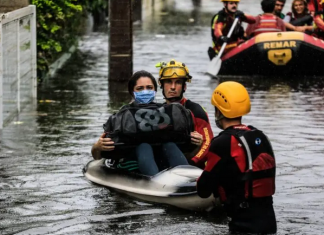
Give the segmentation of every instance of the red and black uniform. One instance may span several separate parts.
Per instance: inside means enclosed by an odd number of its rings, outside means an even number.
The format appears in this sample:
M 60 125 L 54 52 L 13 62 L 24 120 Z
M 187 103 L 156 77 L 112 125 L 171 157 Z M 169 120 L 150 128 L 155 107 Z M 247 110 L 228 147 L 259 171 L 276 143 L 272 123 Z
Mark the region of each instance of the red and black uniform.
M 322 10 L 323 9 L 321 5 L 322 4 L 317 3 L 320 1 L 318 0 L 307 0 L 308 4 L 308 10 L 311 12 L 318 12 Z
M 316 16 L 314 18 L 314 36 L 315 36 L 323 40 L 324 40 L 324 11 L 320 11 L 322 12 L 318 12 Z
M 227 13 L 225 9 L 223 9 L 213 16 L 211 23 L 211 32 L 213 44 L 213 48 L 217 54 L 220 49 L 223 43 L 220 39 L 221 36 L 227 36 L 234 21 L 234 16 L 228 13 Z M 226 46 L 226 48 L 224 52 L 226 52 L 235 47 L 238 46 L 239 43 L 243 41 L 244 31 L 243 27 L 241 25 L 242 21 L 250 24 L 255 22 L 255 20 L 253 16 L 246 15 L 245 14 L 243 19 L 239 19 L 238 23 L 233 32 Z
M 255 36 L 262 33 L 275 32 L 279 32 L 286 31 L 285 22 L 284 24 L 283 20 L 276 16 L 272 14 L 263 14 L 261 15 L 260 15 L 255 18 L 256 20 L 255 24 L 252 24 L 247 27 L 246 32 L 247 36 L 252 37 L 250 36 Z
M 207 164 L 197 183 L 197 187 L 198 195 L 204 198 L 208 197 L 213 193 L 215 197 L 219 197 L 225 207 L 227 213 L 232 219 L 229 225 L 230 230 L 239 232 L 256 233 L 275 233 L 277 228 L 276 223 L 275 214 L 273 209 L 272 196 L 275 192 L 275 160 L 271 145 L 266 136 L 260 131 L 251 126 L 239 125 L 229 127 L 212 140 L 208 155 Z
M 213 137 L 213 133 L 210 125 L 208 116 L 204 109 L 198 104 L 189 100 L 185 99 L 187 98 L 182 98 L 180 102 L 181 104 L 185 106 L 185 108 L 190 110 L 192 113 L 194 117 L 194 122 L 195 130 L 203 136 L 203 142 L 200 149 L 197 154 L 193 157 L 191 159 L 192 162 L 189 161 L 189 163 L 193 164 L 201 168 L 202 170 L 205 166 L 205 162 L 207 161 L 207 154 L 210 146 L 211 140 Z

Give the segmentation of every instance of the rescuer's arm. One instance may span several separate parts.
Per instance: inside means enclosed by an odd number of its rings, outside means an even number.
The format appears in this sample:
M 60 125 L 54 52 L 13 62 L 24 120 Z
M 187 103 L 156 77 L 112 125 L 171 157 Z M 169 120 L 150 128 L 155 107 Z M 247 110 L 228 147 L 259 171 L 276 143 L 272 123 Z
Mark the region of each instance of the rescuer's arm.
M 324 31 L 324 22 L 320 15 L 316 15 L 314 19 L 314 21 L 317 27 L 322 30 Z
M 306 32 L 307 31 L 313 31 L 314 29 L 315 28 L 311 25 L 307 25 L 309 26 L 303 26 Z
M 218 39 L 223 36 L 222 30 L 224 25 L 224 23 L 222 22 L 216 22 L 215 25 L 214 30 L 214 34 L 217 39 Z
M 209 123 L 207 114 L 205 114 L 205 118 L 203 119 L 199 118 L 195 118 L 195 122 L 196 124 L 195 129 L 202 137 L 202 142 L 201 146 L 199 150 L 193 158 L 191 159 L 195 164 L 196 165 L 201 168 L 204 168 L 206 160 L 207 160 L 207 154 L 210 146 L 211 140 L 213 137 L 213 133 L 211 127 Z
M 256 18 L 254 16 L 246 14 L 244 14 L 245 18 L 244 20 L 243 18 L 243 21 L 249 24 L 254 24 L 256 22 Z
M 207 198 L 214 192 L 216 192 L 216 188 L 218 188 L 219 184 L 220 170 L 222 166 L 222 159 L 216 154 L 212 152 L 208 152 L 208 160 L 205 168 L 202 174 L 197 181 L 197 192 L 199 196 L 203 198 Z
M 284 22 L 284 26 L 285 26 L 284 30 L 283 29 L 280 25 L 281 32 L 282 31 L 287 31 L 286 30 L 286 28 L 293 31 L 297 31 L 297 28 L 299 28 L 287 22 Z M 281 25 L 280 22 L 279 24 Z
M 239 10 L 238 9 L 235 13 L 235 18 L 239 18 L 240 20 L 245 22 L 249 24 L 252 24 L 256 22 L 256 20 L 254 16 L 246 14 L 243 12 Z
M 257 26 L 260 19 L 260 17 L 258 16 L 256 17 L 255 18 L 255 23 L 252 24 L 248 24 L 248 25 L 245 32 L 247 37 L 249 37 L 253 36 L 254 31 L 256 27 Z

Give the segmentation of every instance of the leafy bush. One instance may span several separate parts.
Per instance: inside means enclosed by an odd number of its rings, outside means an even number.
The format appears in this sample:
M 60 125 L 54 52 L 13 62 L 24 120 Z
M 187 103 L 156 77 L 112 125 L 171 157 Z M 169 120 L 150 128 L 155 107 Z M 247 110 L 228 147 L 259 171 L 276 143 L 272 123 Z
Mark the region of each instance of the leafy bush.
M 86 13 L 89 11 L 94 12 L 107 7 L 107 0 L 31 0 L 31 4 L 36 5 L 37 11 L 37 49 L 38 51 L 37 66 L 39 78 L 44 76 L 48 70 L 49 65 L 57 59 L 61 54 L 69 49 L 72 45 L 76 45 L 77 39 L 81 32 L 86 18 Z

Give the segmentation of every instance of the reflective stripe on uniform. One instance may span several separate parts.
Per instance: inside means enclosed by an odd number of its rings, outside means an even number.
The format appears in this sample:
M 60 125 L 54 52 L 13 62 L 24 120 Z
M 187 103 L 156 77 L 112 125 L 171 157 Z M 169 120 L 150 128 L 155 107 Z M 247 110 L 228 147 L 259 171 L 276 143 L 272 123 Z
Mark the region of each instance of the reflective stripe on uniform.
M 234 43 L 229 43 L 225 46 L 225 50 L 228 49 L 230 49 L 238 46 L 238 43 L 236 42 L 232 42 Z M 221 46 L 216 47 L 213 42 L 213 47 L 216 53 L 218 53 L 221 47 Z
M 271 19 L 271 20 L 262 19 L 260 20 L 261 24 L 263 22 L 269 22 L 276 23 L 276 20 Z
M 260 18 L 259 22 L 257 26 L 254 30 L 253 32 L 255 36 L 258 34 L 266 32 L 281 32 L 281 29 L 278 28 L 278 19 L 277 17 L 273 15 L 274 16 L 266 15 L 261 15 Z
M 212 25 L 212 29 L 215 29 L 215 24 L 218 18 L 218 16 L 217 14 L 214 18 L 214 20 Z
M 282 30 L 275 28 L 259 28 L 261 29 L 257 29 L 253 32 L 264 32 L 264 31 L 268 32 L 272 31 L 270 32 L 279 32 Z

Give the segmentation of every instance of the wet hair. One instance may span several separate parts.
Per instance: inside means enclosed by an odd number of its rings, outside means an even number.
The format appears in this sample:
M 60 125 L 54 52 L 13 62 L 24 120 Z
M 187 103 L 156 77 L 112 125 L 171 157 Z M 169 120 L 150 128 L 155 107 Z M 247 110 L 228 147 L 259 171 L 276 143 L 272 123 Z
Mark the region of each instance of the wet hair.
M 296 17 L 297 13 L 295 9 L 294 10 L 294 5 L 295 3 L 301 1 L 299 2 L 303 2 L 304 6 L 304 10 L 302 14 L 305 15 L 307 15 L 309 12 L 307 2 L 304 0 L 293 0 L 292 3 L 292 12 L 295 17 Z
M 142 77 L 146 77 L 150 78 L 153 84 L 155 92 L 156 90 L 157 92 L 157 84 L 156 80 L 152 74 L 144 70 L 140 70 L 140 71 L 135 72 L 131 77 L 128 82 L 128 91 L 131 96 L 133 96 L 134 87 L 136 86 L 137 82 L 137 80 L 141 78 Z
M 261 3 L 261 7 L 264 13 L 273 13 L 275 6 L 276 0 L 262 0 Z

